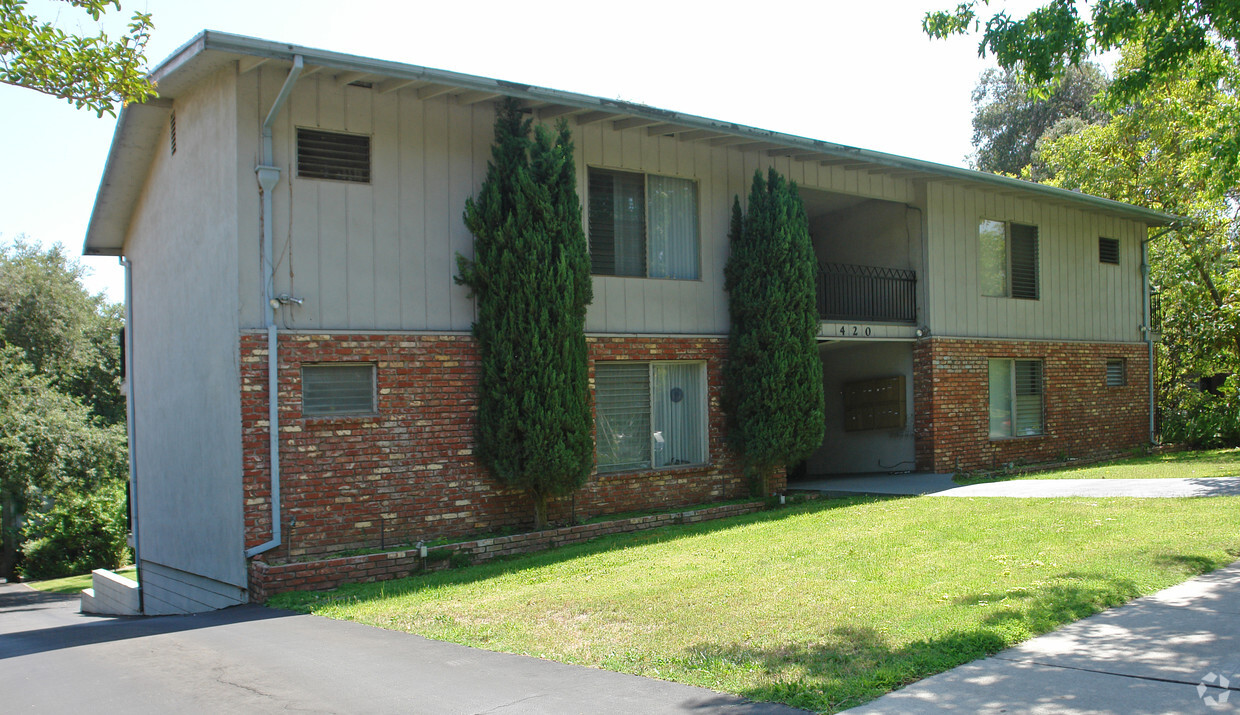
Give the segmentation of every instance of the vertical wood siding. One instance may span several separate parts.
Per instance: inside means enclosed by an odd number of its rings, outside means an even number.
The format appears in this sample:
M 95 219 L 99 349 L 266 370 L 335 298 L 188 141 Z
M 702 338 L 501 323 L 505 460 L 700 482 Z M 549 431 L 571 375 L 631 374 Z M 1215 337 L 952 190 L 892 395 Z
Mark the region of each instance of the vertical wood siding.
M 588 331 L 617 333 L 724 334 L 729 329 L 723 279 L 732 196 L 746 199 L 753 173 L 773 166 L 802 187 L 914 205 L 924 210 L 927 234 L 926 265 L 918 275 L 927 324 L 938 335 L 1139 341 L 1141 299 L 1138 242 L 1144 233 L 1142 225 L 1061 206 L 931 181 L 922 189 L 906 179 L 769 155 L 765 152 L 650 135 L 646 128 L 615 130 L 610 120 L 573 127 L 580 197 L 585 208 L 589 166 L 688 178 L 698 183 L 701 276 L 697 281 L 595 276 L 595 299 L 587 314 Z M 494 103 L 464 105 L 447 95 L 420 101 L 412 88 L 384 95 L 373 89 L 343 85 L 325 73 L 300 79 L 275 128 L 275 161 L 285 172 L 274 198 L 276 291 L 304 299 L 304 304 L 280 311 L 284 327 L 306 329 L 469 330 L 475 311 L 466 289 L 455 284 L 456 254 L 472 256 L 472 239 L 461 219 L 466 199 L 479 190 L 491 151 Z M 238 100 L 241 224 L 239 273 L 243 326 L 260 326 L 263 319 L 258 261 L 258 199 L 251 172 L 258 158 L 260 122 L 283 82 L 285 71 L 263 67 L 238 77 Z M 983 217 L 1039 226 L 1041 299 L 1036 301 L 981 297 L 978 283 L 977 222 Z M 364 184 L 297 178 L 294 161 L 297 126 L 366 134 L 372 139 L 372 182 Z M 1099 235 L 1121 240 L 1121 265 L 1099 264 L 1096 253 Z
M 1097 213 L 964 187 L 931 182 L 928 187 L 928 269 L 920 276 L 927 301 L 927 321 L 933 334 L 941 336 L 1112 341 L 1140 341 L 1143 305 L 1140 266 L 1140 242 L 1147 234 L 1142 224 Z M 981 296 L 977 226 L 983 218 L 1037 226 L 1039 245 L 1039 299 L 1033 300 Z M 1120 243 L 1120 265 L 1100 263 L 1098 253 L 1098 237 L 1116 238 Z

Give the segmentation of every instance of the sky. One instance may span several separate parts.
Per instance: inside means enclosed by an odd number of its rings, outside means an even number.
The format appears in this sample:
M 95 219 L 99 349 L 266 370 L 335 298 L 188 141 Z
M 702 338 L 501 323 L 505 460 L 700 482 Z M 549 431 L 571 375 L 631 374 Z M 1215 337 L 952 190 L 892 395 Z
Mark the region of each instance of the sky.
M 967 166 L 971 145 L 972 89 L 989 62 L 978 57 L 976 38 L 928 39 L 919 28 L 926 11 L 954 7 L 956 0 L 813 0 L 743 3 L 668 0 L 601 3 L 590 0 L 476 0 L 425 2 L 418 0 L 207 0 L 122 0 L 123 10 L 104 16 L 104 29 L 120 34 L 133 11 L 151 12 L 155 27 L 146 55 L 152 68 L 204 29 L 213 30 L 648 104 L 656 107 L 955 166 Z M 0 243 L 7 244 L 22 235 L 43 245 L 62 244 L 69 256 L 79 256 L 116 120 L 25 89 L 0 84 Z M 88 289 L 123 301 L 123 273 L 114 257 L 85 257 Z M 31 0 L 29 11 L 65 30 L 97 31 L 95 22 L 62 2 Z M 1011 0 L 1004 5 L 1012 14 L 1027 12 L 1036 2 Z

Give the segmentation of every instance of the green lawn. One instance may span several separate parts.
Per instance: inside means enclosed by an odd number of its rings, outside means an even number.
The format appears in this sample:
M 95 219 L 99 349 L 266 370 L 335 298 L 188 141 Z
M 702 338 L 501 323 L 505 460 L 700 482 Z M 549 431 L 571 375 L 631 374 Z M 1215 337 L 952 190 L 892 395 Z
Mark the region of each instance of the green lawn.
M 61 594 L 77 594 L 83 589 L 91 587 L 91 574 L 86 574 L 48 580 L 26 582 L 29 586 L 42 591 Z M 117 574 L 136 581 L 137 575 L 135 565 L 115 570 Z
M 960 475 L 954 480 L 961 485 L 1018 479 L 1144 479 L 1240 476 L 1240 449 L 1231 448 L 1214 450 L 1176 452 L 1144 457 L 1129 458 L 1085 466 L 1015 474 L 997 474 L 984 476 Z
M 1039 633 L 1232 562 L 1240 556 L 1240 498 L 1184 499 L 852 499 L 813 502 L 773 512 L 615 537 L 507 561 L 378 584 L 354 585 L 328 592 L 284 594 L 270 604 L 476 646 L 666 679 L 827 712 L 858 705 L 894 688 L 994 652 Z

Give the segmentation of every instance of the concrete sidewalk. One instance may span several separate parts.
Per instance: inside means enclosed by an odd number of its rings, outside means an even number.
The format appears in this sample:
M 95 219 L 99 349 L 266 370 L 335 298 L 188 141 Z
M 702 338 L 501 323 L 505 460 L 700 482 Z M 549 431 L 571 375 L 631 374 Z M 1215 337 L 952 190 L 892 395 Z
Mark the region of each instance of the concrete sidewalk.
M 856 494 L 887 495 L 919 495 L 943 497 L 1003 497 L 1026 498 L 1059 497 L 1115 497 L 1160 498 L 1221 496 L 1240 496 L 1240 477 L 1171 478 L 1167 479 L 1111 479 L 1009 480 L 962 486 L 956 485 L 949 474 L 909 474 L 905 475 L 853 475 L 790 483 L 789 490 L 813 490 L 832 496 Z
M 1062 628 L 995 655 L 918 682 L 848 712 L 857 715 L 896 713 L 1063 714 L 1119 714 L 1240 712 L 1240 567 L 1238 563 Z

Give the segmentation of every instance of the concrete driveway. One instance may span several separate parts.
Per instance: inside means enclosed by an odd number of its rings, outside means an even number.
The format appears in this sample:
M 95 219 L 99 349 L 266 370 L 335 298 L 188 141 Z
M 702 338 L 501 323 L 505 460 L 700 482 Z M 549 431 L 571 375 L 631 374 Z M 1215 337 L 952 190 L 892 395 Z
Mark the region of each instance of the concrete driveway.
M 83 713 L 162 713 L 173 712 L 248 713 L 290 710 L 321 713 L 666 713 L 792 714 L 804 712 L 778 705 L 754 703 L 701 688 L 514 655 L 489 652 L 361 625 L 255 606 L 243 606 L 206 614 L 147 618 L 92 617 L 78 614 L 78 598 L 46 595 L 17 584 L 0 584 L 0 702 L 6 712 Z
M 898 475 L 848 475 L 790 483 L 788 489 L 818 491 L 830 496 L 863 494 L 878 495 L 918 495 L 942 497 L 1003 497 L 1026 498 L 1061 497 L 1115 497 L 1160 498 L 1221 496 L 1240 496 L 1240 477 L 1169 478 L 1165 479 L 1037 479 L 1000 481 L 963 486 L 956 485 L 949 474 L 924 474 Z

